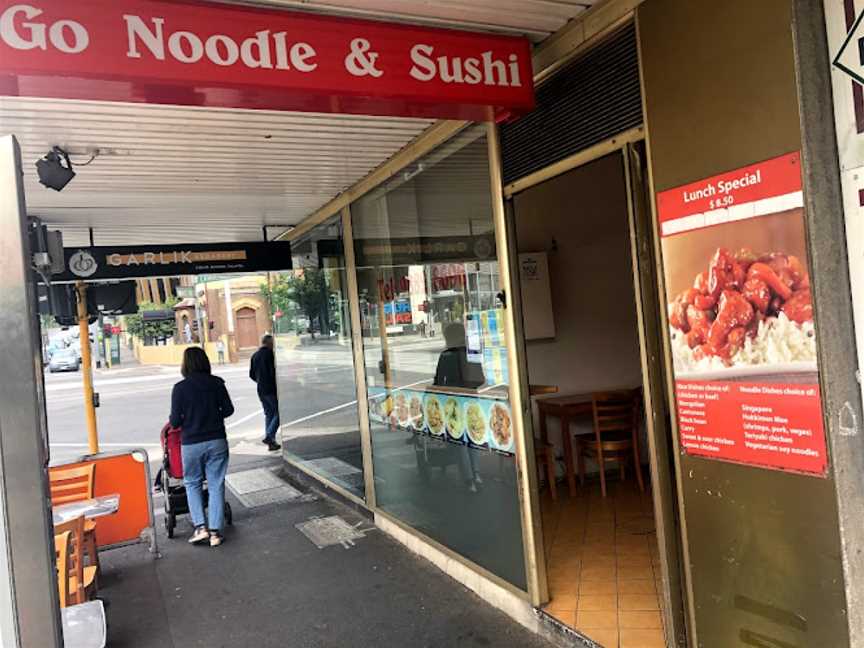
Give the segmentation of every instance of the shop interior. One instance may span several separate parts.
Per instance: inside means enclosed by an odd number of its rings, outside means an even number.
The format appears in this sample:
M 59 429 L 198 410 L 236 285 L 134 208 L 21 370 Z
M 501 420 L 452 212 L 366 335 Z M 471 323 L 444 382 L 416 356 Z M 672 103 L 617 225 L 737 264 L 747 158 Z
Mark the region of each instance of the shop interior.
M 528 382 L 553 394 L 533 397 L 536 464 L 540 473 L 542 527 L 550 601 L 544 610 L 557 620 L 606 647 L 665 646 L 662 625 L 659 557 L 653 510 L 642 387 L 643 380 L 624 158 L 619 151 L 564 173 L 514 195 L 512 204 L 520 271 Z M 601 449 L 605 471 L 601 469 L 598 454 Z

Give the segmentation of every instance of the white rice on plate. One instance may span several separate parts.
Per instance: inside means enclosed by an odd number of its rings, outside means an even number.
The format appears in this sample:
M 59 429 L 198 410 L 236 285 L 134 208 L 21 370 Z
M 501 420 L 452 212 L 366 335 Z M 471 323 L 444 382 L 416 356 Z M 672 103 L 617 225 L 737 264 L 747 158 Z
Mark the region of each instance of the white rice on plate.
M 732 366 L 750 366 L 773 365 L 801 361 L 816 361 L 816 343 L 813 321 L 801 324 L 790 321 L 782 311 L 777 317 L 772 317 L 760 322 L 757 334 L 754 338 L 747 337 L 744 345 L 732 358 Z M 700 372 L 721 370 L 727 368 L 721 359 L 715 356 L 708 356 L 695 360 L 694 351 L 687 345 L 685 333 L 670 327 L 672 351 L 675 368 L 679 372 Z

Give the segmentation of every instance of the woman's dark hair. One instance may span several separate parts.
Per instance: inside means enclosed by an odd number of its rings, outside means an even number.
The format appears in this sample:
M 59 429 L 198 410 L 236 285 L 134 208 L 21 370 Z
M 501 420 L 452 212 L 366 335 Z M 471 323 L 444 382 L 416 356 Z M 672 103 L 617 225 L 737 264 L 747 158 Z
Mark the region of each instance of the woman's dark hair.
M 211 374 L 211 365 L 209 359 L 204 350 L 198 347 L 189 347 L 184 352 L 181 369 L 181 373 L 184 378 L 188 377 L 192 374 L 196 373 Z

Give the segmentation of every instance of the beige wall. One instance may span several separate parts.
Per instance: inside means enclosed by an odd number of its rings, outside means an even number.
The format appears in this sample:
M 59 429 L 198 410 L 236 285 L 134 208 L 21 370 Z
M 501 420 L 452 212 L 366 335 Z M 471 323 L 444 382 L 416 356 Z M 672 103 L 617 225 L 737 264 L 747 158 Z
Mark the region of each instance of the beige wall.
M 158 365 L 181 366 L 184 350 L 193 346 L 200 346 L 193 344 L 174 344 L 146 346 L 139 340 L 133 337 L 133 352 L 139 363 L 147 365 Z M 218 364 L 218 355 L 215 341 L 206 343 L 204 348 L 212 365 Z
M 261 294 L 261 290 L 266 284 L 266 276 L 260 275 L 250 275 L 243 277 L 235 277 L 231 279 L 231 298 L 235 329 L 234 333 L 230 334 L 225 302 L 225 281 L 208 282 L 202 286 L 206 289 L 205 300 L 208 322 L 212 322 L 213 327 L 209 332 L 209 339 L 215 340 L 219 336 L 228 335 L 236 346 L 237 340 L 236 335 L 237 311 L 243 308 L 252 308 L 256 315 L 256 345 L 261 336 L 272 329 L 268 303 Z
M 558 385 L 561 394 L 588 392 L 612 388 L 637 386 L 641 384 L 641 371 L 623 168 L 621 154 L 613 154 L 518 194 L 515 199 L 517 242 L 520 253 L 550 250 L 554 239 L 557 249 L 548 254 L 556 335 L 554 339 L 527 342 L 529 383 Z M 550 423 L 550 436 L 560 444 L 558 421 Z M 573 424 L 573 429 L 591 430 L 590 420 Z

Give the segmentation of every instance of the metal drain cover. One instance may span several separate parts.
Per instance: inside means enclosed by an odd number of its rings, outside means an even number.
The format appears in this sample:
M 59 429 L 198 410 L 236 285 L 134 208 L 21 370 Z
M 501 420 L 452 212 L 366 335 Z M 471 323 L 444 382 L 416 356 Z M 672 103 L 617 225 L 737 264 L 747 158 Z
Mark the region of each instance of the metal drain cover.
M 275 475 L 270 469 L 260 468 L 228 474 L 226 481 L 229 488 L 245 507 L 250 508 L 271 504 L 285 502 L 304 502 L 318 499 L 312 494 L 304 494 Z
M 351 525 L 339 516 L 327 516 L 329 517 L 313 518 L 294 526 L 320 549 L 328 546 L 341 545 L 347 548 L 354 545 L 354 541 L 364 537 L 363 532 Z
M 257 491 L 236 496 L 248 508 L 252 508 L 269 504 L 286 502 L 310 501 L 316 498 L 313 496 L 305 495 L 290 486 L 282 486 L 282 487 Z

